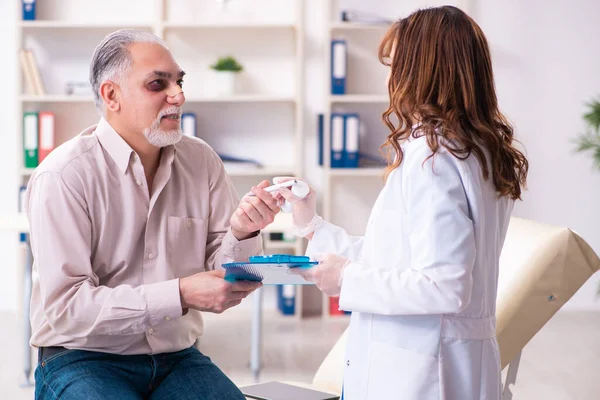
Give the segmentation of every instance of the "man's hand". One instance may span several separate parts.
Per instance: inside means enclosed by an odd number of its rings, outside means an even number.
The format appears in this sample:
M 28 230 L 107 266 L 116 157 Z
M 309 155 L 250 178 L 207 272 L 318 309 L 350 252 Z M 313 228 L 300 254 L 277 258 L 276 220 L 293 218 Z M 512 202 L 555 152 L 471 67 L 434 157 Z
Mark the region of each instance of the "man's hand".
M 230 219 L 230 223 L 233 235 L 239 240 L 243 240 L 253 236 L 255 232 L 259 231 L 273 222 L 276 214 L 280 211 L 279 202 L 272 194 L 264 191 L 263 188 L 269 186 L 269 181 L 266 180 L 251 189 L 254 196 L 244 196 L 235 212 Z
M 226 310 L 237 305 L 253 291 L 262 286 L 262 283 L 249 281 L 229 282 L 223 279 L 226 271 L 218 270 L 213 271 L 202 272 L 180 279 L 179 283 L 182 308 L 190 308 L 202 311 L 217 313 L 221 313 Z

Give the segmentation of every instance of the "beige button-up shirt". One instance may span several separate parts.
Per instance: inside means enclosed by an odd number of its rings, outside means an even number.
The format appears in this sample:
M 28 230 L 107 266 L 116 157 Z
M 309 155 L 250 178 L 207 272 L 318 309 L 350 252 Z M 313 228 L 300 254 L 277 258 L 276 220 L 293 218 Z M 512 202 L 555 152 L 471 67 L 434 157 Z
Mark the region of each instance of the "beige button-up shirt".
M 177 145 L 164 147 L 150 196 L 143 168 L 138 156 L 105 120 L 101 119 L 98 125 L 89 128 L 53 151 L 35 171 L 29 182 L 26 197 L 26 210 L 30 225 L 31 242 L 34 259 L 31 307 L 32 346 L 55 346 L 123 354 L 151 354 L 176 351 L 191 346 L 203 330 L 201 313 L 192 309 L 183 317 L 179 289 L 179 278 L 220 267 L 223 262 L 247 260 L 249 256 L 263 253 L 261 235 L 239 242 L 229 230 L 229 220 L 238 203 L 238 197 L 218 155 L 202 140 L 185 136 Z

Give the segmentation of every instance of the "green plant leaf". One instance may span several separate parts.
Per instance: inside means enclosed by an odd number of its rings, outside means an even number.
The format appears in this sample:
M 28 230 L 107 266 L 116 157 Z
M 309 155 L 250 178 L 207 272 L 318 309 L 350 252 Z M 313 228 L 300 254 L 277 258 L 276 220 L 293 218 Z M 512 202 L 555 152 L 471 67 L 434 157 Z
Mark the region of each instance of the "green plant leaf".
M 600 101 L 595 100 L 588 104 L 589 111 L 585 115 L 584 113 L 584 118 L 591 128 L 596 132 L 598 132 L 600 125 Z
M 210 66 L 213 70 L 220 71 L 224 71 L 239 72 L 243 70 L 242 64 L 239 64 L 235 58 L 231 56 L 225 56 L 227 57 L 222 57 L 217 60 L 214 64 Z

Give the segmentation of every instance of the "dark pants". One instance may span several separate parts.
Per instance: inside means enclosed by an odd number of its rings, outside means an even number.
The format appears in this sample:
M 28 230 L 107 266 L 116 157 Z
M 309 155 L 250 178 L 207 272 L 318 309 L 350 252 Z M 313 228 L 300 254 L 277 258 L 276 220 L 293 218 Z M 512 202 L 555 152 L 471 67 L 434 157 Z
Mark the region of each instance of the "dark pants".
M 66 350 L 53 354 L 39 363 L 35 371 L 35 399 L 88 400 L 96 400 L 115 399 L 119 400 L 138 399 L 148 399 L 157 400 L 164 399 L 243 400 L 244 397 L 240 391 L 209 358 L 200 353 L 194 346 L 178 352 L 153 355 L 118 355 L 80 350 Z

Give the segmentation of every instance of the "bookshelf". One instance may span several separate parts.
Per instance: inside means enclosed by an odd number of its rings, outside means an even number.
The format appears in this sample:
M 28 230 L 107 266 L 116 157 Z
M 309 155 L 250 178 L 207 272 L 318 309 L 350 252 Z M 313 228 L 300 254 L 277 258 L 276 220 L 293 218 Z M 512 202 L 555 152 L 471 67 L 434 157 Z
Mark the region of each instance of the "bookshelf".
M 360 119 L 359 136 L 359 152 L 374 156 L 380 156 L 379 148 L 384 142 L 390 130 L 381 122 L 381 116 L 387 107 L 389 99 L 385 83 L 388 72 L 388 68 L 380 64 L 377 55 L 379 43 L 392 23 L 386 22 L 371 22 L 375 19 L 397 20 L 419 8 L 449 4 L 453 4 L 466 10 L 469 0 L 459 0 L 454 2 L 415 0 L 403 2 L 381 1 L 375 0 L 367 7 L 359 0 L 326 0 L 323 5 L 327 23 L 324 30 L 324 69 L 325 79 L 324 96 L 326 100 L 323 128 L 323 161 L 322 174 L 323 180 L 322 215 L 324 219 L 344 228 L 350 235 L 364 235 L 366 225 L 372 206 L 384 184 L 383 177 L 384 167 L 371 166 L 360 164 L 358 168 L 331 168 L 331 135 L 330 122 L 332 113 L 358 113 Z M 344 39 L 347 45 L 347 62 L 345 94 L 335 95 L 331 93 L 331 41 L 335 39 Z M 358 20 L 342 21 L 341 10 L 365 10 L 354 12 L 368 21 L 363 22 Z M 330 298 L 322 294 L 321 314 L 323 318 L 330 318 Z
M 182 111 L 196 113 L 198 136 L 206 141 L 217 151 L 234 157 L 247 158 L 249 154 L 265 166 L 258 168 L 226 163 L 226 168 L 240 196 L 260 180 L 285 175 L 304 176 L 304 129 L 303 125 L 304 95 L 304 0 L 263 0 L 229 2 L 225 8 L 213 0 L 90 0 L 47 0 L 37 1 L 36 20 L 28 21 L 22 20 L 21 0 L 17 8 L 17 49 L 26 48 L 34 52 L 46 93 L 38 96 L 29 92 L 22 73 L 18 73 L 17 113 L 49 111 L 55 115 L 55 146 L 60 145 L 99 120 L 91 93 L 66 95 L 66 85 L 70 82 L 87 82 L 90 58 L 97 44 L 110 32 L 124 28 L 133 28 L 152 32 L 165 40 L 175 59 L 187 73 L 184 88 L 187 99 Z M 218 57 L 233 54 L 245 69 L 237 78 L 236 91 L 231 95 L 216 95 L 210 66 Z M 265 240 L 265 252 L 304 253 L 305 241 L 281 242 Z M 25 186 L 34 169 L 24 167 L 22 139 L 18 141 L 20 184 Z M 296 291 L 295 317 L 301 318 L 304 313 L 303 290 L 299 287 Z M 290 222 L 288 216 L 277 217 L 281 230 Z M 19 138 L 23 137 L 22 122 L 19 122 Z M 106 13 L 111 9 L 120 12 Z

